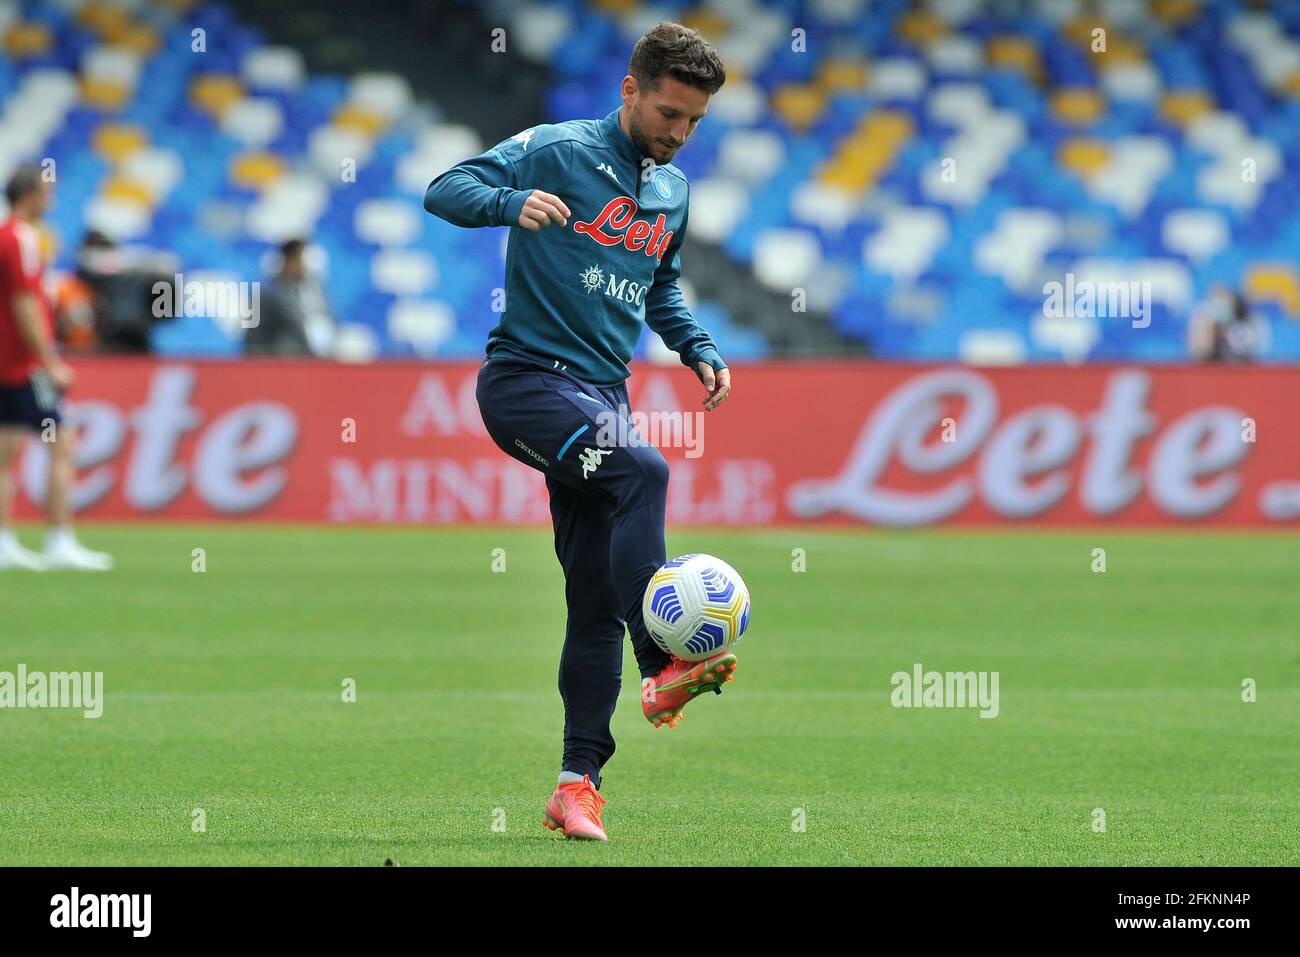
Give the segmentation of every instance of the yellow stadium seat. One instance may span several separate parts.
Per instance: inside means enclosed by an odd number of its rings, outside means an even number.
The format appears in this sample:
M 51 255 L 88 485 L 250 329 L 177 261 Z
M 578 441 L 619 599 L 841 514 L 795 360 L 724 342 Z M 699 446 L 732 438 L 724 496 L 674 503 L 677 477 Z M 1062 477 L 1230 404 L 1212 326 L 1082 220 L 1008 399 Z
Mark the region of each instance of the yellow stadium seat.
M 872 134 L 883 136 L 893 143 L 897 144 L 911 137 L 914 132 L 914 123 L 911 116 L 904 112 L 884 110 L 872 114 L 864 121 L 863 128 L 870 130 Z
M 1279 90 L 1280 93 L 1289 97 L 1294 98 L 1300 97 L 1300 70 L 1296 70 L 1287 76 Z
M 43 55 L 50 51 L 53 41 L 49 30 L 43 24 L 29 23 L 16 23 L 5 33 L 3 46 L 6 53 L 11 57 L 18 59 Z
M 112 36 L 108 41 L 111 45 L 127 49 L 144 57 L 149 56 L 156 52 L 160 45 L 160 38 L 158 33 L 149 26 L 141 24 L 131 24 L 125 29 Z
M 1061 29 L 1064 36 L 1071 42 L 1091 50 L 1095 39 L 1098 35 L 1096 31 L 1102 31 L 1108 48 L 1111 39 L 1116 35 L 1114 30 L 1108 24 L 1097 17 L 1088 16 L 1077 18 L 1068 23 Z
M 865 88 L 867 77 L 866 63 L 859 59 L 833 59 L 823 62 L 819 72 L 818 82 L 821 87 L 832 94 L 842 91 L 859 92 Z
M 1084 179 L 1090 178 L 1106 165 L 1110 158 L 1110 151 L 1103 142 L 1089 138 L 1076 137 L 1068 140 L 1062 144 L 1058 150 L 1057 158 L 1058 164 Z
M 47 264 L 55 262 L 58 256 L 60 245 L 58 236 L 43 224 L 37 224 L 39 246 L 43 262 Z
M 1165 25 L 1176 27 L 1181 26 L 1194 17 L 1199 11 L 1199 3 L 1194 0 L 1154 0 L 1151 13 Z
M 220 117 L 229 106 L 243 98 L 244 92 L 242 85 L 235 77 L 225 74 L 205 74 L 198 77 L 192 82 L 189 92 L 189 100 L 195 107 L 203 110 L 216 117 Z
M 727 19 L 715 12 L 704 8 L 700 8 L 689 12 L 683 15 L 679 22 L 689 28 L 697 30 L 707 39 L 715 41 L 725 36 L 730 30 L 730 25 Z
M 130 25 L 131 17 L 122 6 L 109 3 L 90 3 L 77 14 L 77 22 L 103 39 L 108 39 L 113 33 L 122 31 Z
M 336 111 L 332 121 L 334 125 L 371 137 L 375 137 L 382 133 L 387 124 L 386 119 L 378 113 L 353 105 L 345 104 Z
M 112 123 L 104 123 L 97 128 L 92 137 L 92 146 L 99 155 L 111 163 L 118 163 L 148 144 L 148 137 L 145 131 L 140 127 L 128 124 Z
M 112 176 L 102 188 L 101 193 L 104 197 L 146 207 L 153 207 L 155 197 L 153 189 L 147 184 L 120 176 Z
M 1179 125 L 1185 125 L 1213 111 L 1215 107 L 1212 99 L 1201 90 L 1175 90 L 1167 93 L 1162 97 L 1160 105 L 1161 114 L 1169 121 Z
M 1005 35 L 992 38 L 987 45 L 986 57 L 991 67 L 1017 70 L 1031 78 L 1037 79 L 1041 72 L 1041 63 L 1036 45 L 1032 41 L 1019 36 Z
M 120 110 L 130 101 L 132 94 L 131 88 L 124 83 L 102 79 L 82 78 L 80 82 L 80 94 L 83 101 L 89 105 L 104 112 L 115 112 Z
M 841 141 L 834 156 L 821 167 L 816 176 L 820 183 L 856 193 L 869 189 L 894 162 L 900 148 L 914 134 L 914 125 L 909 114 L 885 110 L 872 113 L 865 117 L 854 132 Z
M 236 185 L 260 191 L 269 187 L 284 174 L 285 168 L 283 161 L 275 154 L 255 151 L 242 154 L 232 160 L 230 170 L 230 178 Z
M 593 6 L 598 9 L 616 15 L 634 13 L 640 6 L 640 0 L 595 0 Z
M 1114 66 L 1146 63 L 1148 58 L 1145 47 L 1137 41 L 1126 37 L 1112 35 L 1108 39 L 1105 51 L 1094 54 L 1097 68 L 1103 70 L 1109 67 Z
M 947 31 L 947 27 L 943 20 L 928 11 L 914 11 L 899 17 L 895 27 L 898 37 L 904 41 L 919 45 L 924 45 L 944 35 Z
M 1246 272 L 1243 291 L 1246 298 L 1258 302 L 1272 302 L 1281 305 L 1291 315 L 1300 317 L 1300 276 L 1297 276 L 1295 267 L 1287 263 L 1266 262 L 1253 264 Z
M 852 193 L 862 193 L 871 186 L 878 171 L 865 165 L 853 169 L 841 161 L 831 161 L 818 174 L 818 181 L 825 186 L 834 187 Z
M 795 129 L 803 130 L 812 125 L 825 111 L 827 98 L 825 92 L 815 85 L 791 84 L 778 88 L 772 95 L 772 109 Z
M 1079 126 L 1089 125 L 1101 117 L 1105 109 L 1105 104 L 1101 95 L 1097 90 L 1087 87 L 1073 87 L 1059 89 L 1051 98 L 1050 105 L 1052 113 L 1064 123 Z

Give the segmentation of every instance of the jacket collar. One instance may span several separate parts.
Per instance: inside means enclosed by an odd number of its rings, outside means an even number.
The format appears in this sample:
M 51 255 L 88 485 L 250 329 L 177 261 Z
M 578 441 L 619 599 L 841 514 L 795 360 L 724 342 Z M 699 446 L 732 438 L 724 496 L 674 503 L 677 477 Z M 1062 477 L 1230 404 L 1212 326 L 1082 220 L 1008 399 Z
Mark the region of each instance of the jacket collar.
M 600 121 L 600 128 L 602 135 L 606 141 L 616 151 L 618 155 L 638 165 L 643 155 L 627 134 L 622 129 L 619 122 L 619 115 L 620 109 L 615 109 Z

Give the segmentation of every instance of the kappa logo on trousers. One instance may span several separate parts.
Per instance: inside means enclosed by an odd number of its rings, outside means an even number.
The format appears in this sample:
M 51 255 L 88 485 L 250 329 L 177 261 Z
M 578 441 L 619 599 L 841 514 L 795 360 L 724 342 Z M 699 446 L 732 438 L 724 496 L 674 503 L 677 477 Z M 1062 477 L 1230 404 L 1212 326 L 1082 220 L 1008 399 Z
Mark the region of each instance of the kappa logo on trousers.
M 579 457 L 583 470 L 583 478 L 587 479 L 590 473 L 595 471 L 603 460 L 602 456 L 612 454 L 612 449 L 606 450 L 585 448 Z

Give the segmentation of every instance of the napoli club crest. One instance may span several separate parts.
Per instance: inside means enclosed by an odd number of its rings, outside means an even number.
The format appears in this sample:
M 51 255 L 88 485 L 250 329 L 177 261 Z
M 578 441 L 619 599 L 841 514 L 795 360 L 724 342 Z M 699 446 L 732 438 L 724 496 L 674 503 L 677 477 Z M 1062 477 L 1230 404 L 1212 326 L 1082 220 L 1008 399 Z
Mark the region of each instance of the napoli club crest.
M 661 170 L 656 170 L 652 180 L 652 187 L 657 196 L 662 200 L 666 202 L 672 198 L 673 191 L 670 177 Z

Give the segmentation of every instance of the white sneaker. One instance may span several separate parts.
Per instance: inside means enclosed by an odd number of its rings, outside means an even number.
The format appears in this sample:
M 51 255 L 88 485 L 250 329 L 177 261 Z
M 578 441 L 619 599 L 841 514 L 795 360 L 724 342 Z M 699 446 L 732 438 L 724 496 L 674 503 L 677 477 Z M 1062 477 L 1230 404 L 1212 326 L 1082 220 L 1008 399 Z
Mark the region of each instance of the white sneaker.
M 53 543 L 47 543 L 43 556 L 46 569 L 69 569 L 87 571 L 109 571 L 113 566 L 112 555 L 87 549 L 74 540 L 62 539 Z
M 46 564 L 41 555 L 25 548 L 14 539 L 7 542 L 0 542 L 0 570 L 17 569 L 33 571 L 46 571 Z

